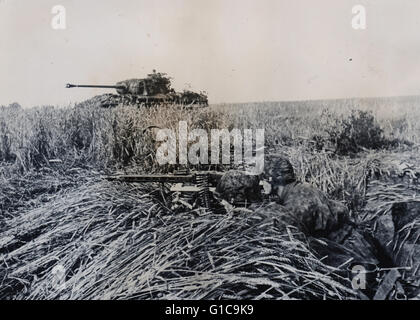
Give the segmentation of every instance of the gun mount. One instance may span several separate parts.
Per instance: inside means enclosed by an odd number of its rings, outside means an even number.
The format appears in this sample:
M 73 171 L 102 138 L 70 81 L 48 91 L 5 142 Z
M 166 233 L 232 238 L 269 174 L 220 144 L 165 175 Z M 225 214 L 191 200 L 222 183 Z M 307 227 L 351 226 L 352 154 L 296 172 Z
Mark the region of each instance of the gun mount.
M 132 175 L 119 175 L 107 176 L 106 179 L 110 181 L 126 183 L 160 183 L 161 187 L 166 183 L 171 183 L 170 192 L 171 201 L 164 200 L 164 202 L 170 202 L 172 207 L 176 207 L 180 204 L 191 209 L 197 205 L 201 207 L 209 209 L 211 211 L 220 213 L 222 208 L 218 202 L 214 198 L 214 193 L 217 185 L 224 173 L 216 171 L 202 171 L 190 173 L 187 171 L 183 171 L 172 174 L 148 174 L 144 175 L 140 174 Z M 164 195 L 162 191 L 160 195 Z

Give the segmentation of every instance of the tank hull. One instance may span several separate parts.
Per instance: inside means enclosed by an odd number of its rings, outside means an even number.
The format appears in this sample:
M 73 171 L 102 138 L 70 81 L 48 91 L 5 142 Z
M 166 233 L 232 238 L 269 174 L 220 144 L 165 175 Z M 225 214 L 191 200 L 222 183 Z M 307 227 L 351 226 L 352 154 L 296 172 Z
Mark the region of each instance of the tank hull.
M 91 105 L 106 108 L 111 108 L 115 107 L 119 105 L 127 106 L 134 105 L 139 107 L 144 106 L 165 105 L 176 104 L 178 105 L 204 107 L 208 106 L 208 102 L 207 98 L 198 94 L 186 96 L 176 94 L 168 95 L 143 96 L 127 94 L 123 95 L 117 94 L 102 94 L 94 97 L 82 103 L 84 105 Z

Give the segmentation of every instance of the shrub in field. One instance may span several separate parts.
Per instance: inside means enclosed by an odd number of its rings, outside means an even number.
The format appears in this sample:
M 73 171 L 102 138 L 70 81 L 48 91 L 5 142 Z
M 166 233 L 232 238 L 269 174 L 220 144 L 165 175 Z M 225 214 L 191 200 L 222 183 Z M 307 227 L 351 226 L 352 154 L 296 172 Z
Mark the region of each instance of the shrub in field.
M 380 149 L 388 146 L 388 142 L 383 133 L 383 130 L 380 126 L 371 112 L 359 110 L 352 110 L 351 114 L 346 118 L 337 121 L 335 125 L 325 128 L 331 142 L 334 144 L 336 153 L 340 155 L 347 155 L 356 153 L 364 149 Z

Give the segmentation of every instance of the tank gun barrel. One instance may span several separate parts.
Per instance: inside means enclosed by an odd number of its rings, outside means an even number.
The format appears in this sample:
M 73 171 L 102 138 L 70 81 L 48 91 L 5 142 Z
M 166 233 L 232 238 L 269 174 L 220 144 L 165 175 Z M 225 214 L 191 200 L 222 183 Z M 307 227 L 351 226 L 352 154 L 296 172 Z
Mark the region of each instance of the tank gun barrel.
M 81 85 L 69 84 L 70 83 L 66 84 L 66 88 L 102 88 L 119 89 L 125 89 L 125 87 L 124 86 L 112 85 Z

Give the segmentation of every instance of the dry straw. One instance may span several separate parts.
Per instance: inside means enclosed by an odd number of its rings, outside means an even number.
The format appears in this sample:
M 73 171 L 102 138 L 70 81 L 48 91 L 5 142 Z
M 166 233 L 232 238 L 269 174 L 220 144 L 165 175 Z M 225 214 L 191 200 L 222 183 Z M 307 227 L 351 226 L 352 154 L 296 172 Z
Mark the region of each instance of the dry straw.
M 386 113 L 375 113 L 387 137 L 406 139 L 415 146 L 404 154 L 404 144 L 393 151 L 366 151 L 354 157 L 337 157 L 323 129 L 339 124 L 356 102 L 348 101 L 334 112 L 332 106 L 338 102 L 319 101 L 315 103 L 301 102 L 217 106 L 192 112 L 176 106 L 142 109 L 123 106 L 110 110 L 89 107 L 71 108 L 0 109 L 0 298 L 43 299 L 218 299 L 226 298 L 251 299 L 346 299 L 355 297 L 348 280 L 340 277 L 309 250 L 304 236 L 278 229 L 270 216 L 260 213 L 242 213 L 223 216 L 197 209 L 175 214 L 153 197 L 157 187 L 115 184 L 102 180 L 99 173 L 122 171 L 165 171 L 170 168 L 158 168 L 154 157 L 155 143 L 151 132 L 143 129 L 152 126 L 174 129 L 180 120 L 187 121 L 190 128 L 265 128 L 267 150 L 272 153 L 283 153 L 292 162 L 299 180 L 311 183 L 335 199 L 347 204 L 356 220 L 367 219 L 384 213 L 396 202 L 418 199 L 418 190 L 408 188 L 399 181 L 391 181 L 379 177 L 394 176 L 396 171 L 407 176 L 420 171 L 414 159 L 419 142 L 419 115 L 409 108 L 405 110 L 390 105 Z M 65 269 L 65 280 L 57 284 L 57 275 L 52 272 L 57 265 Z M 320 140 L 326 144 L 317 147 Z
M 272 216 L 246 213 L 224 216 L 204 212 L 187 212 L 175 215 L 160 206 L 148 195 L 148 191 L 139 187 L 115 184 L 103 181 L 96 181 L 87 184 L 68 195 L 64 195 L 45 206 L 30 210 L 8 221 L 7 231 L 1 234 L 1 298 L 38 299 L 218 299 L 226 298 L 249 299 L 277 298 L 282 299 L 340 299 L 354 297 L 347 280 L 332 274 L 332 269 L 326 266 L 313 255 L 301 235 L 290 232 L 285 234 L 275 227 Z M 66 273 L 64 287 L 57 286 L 52 269 L 58 265 L 63 266 Z

